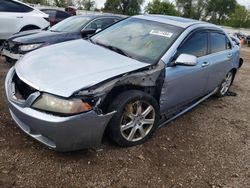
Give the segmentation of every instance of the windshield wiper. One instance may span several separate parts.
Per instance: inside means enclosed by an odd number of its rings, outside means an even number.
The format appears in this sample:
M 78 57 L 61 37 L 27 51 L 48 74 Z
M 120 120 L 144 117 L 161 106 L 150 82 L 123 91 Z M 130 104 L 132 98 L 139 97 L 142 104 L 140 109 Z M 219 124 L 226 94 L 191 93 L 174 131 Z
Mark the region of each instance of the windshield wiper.
M 121 49 L 117 47 L 109 45 L 104 44 L 97 42 L 94 43 L 98 45 L 99 45 L 111 50 L 116 52 L 127 57 L 133 58 L 128 54 L 128 53 Z

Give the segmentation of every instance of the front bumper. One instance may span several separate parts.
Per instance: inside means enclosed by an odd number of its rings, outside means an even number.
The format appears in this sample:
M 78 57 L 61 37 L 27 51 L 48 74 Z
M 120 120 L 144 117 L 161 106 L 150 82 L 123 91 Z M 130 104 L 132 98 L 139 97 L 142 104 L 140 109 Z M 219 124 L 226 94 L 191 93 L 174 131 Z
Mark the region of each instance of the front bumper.
M 63 152 L 83 149 L 98 146 L 101 142 L 105 129 L 114 112 L 106 115 L 99 115 L 94 111 L 92 111 L 78 115 L 67 117 L 61 117 L 48 114 L 30 108 L 31 100 L 35 100 L 34 96 L 29 97 L 25 102 L 21 102 L 16 100 L 11 90 L 12 78 L 14 74 L 14 68 L 12 68 L 7 75 L 5 83 L 5 88 L 9 106 L 10 112 L 13 119 L 22 130 L 29 135 L 47 146 L 58 151 Z
M 11 59 L 12 61 L 16 61 L 20 59 L 23 55 L 21 54 L 16 54 L 9 51 L 5 49 L 2 49 L 2 52 L 1 52 L 3 56 L 7 56 L 6 57 Z

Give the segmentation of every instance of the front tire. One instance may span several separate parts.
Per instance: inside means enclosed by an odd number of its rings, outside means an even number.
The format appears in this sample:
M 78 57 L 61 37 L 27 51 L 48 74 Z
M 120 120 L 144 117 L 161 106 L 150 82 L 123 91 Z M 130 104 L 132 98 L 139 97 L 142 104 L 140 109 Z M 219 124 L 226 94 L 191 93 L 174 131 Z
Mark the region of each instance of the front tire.
M 226 76 L 225 78 L 218 88 L 218 90 L 215 95 L 217 97 L 222 97 L 226 95 L 230 88 L 233 82 L 234 78 L 234 72 L 232 71 L 230 71 Z
M 117 111 L 111 120 L 109 124 L 109 133 L 111 138 L 114 142 L 120 146 L 124 147 L 128 147 L 141 144 L 147 141 L 152 136 L 156 129 L 158 125 L 159 113 L 159 105 L 153 97 L 148 94 L 141 91 L 131 90 L 132 91 L 127 91 L 119 95 L 112 103 L 109 107 L 109 111 Z

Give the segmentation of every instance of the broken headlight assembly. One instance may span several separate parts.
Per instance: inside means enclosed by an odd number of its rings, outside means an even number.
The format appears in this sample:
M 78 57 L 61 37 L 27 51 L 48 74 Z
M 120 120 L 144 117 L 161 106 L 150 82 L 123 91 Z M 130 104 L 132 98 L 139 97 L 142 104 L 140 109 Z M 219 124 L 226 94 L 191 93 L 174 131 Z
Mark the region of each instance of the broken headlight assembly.
M 21 45 L 19 47 L 19 51 L 23 52 L 27 52 L 33 50 L 34 50 L 41 47 L 42 45 L 43 47 L 43 43 L 37 43 L 39 44 L 35 44 Z
M 84 101 L 80 99 L 65 99 L 48 94 L 43 93 L 32 105 L 32 108 L 43 111 L 57 114 L 66 115 L 72 115 L 81 113 L 89 111 L 93 109 L 93 107 L 90 103 L 86 102 L 82 102 Z

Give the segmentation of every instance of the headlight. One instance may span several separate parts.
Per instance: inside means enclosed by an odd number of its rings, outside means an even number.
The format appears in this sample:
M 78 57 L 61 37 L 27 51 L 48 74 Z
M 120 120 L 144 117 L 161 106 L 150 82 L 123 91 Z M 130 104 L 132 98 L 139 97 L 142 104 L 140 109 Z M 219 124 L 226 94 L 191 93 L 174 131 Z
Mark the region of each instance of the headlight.
M 42 46 L 43 44 L 44 43 L 40 43 L 38 44 L 34 44 L 24 45 L 20 45 L 19 48 L 20 51 L 25 52 L 29 51 L 34 50 Z
M 37 100 L 33 103 L 32 108 L 49 112 L 52 112 L 60 114 L 64 114 L 68 115 L 77 114 L 88 111 L 92 109 L 92 106 L 88 103 L 83 102 L 81 99 L 68 99 L 70 100 L 60 98 L 52 95 L 46 94 L 42 94 L 42 96 Z

